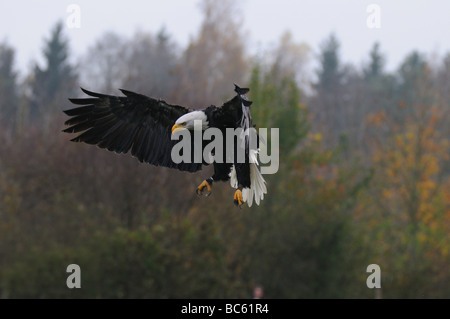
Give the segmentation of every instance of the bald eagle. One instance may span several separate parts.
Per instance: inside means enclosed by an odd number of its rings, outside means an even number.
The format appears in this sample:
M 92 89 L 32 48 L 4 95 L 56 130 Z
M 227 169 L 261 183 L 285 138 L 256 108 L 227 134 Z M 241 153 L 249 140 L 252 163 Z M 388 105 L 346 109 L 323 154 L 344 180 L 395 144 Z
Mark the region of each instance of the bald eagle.
M 197 172 L 205 165 L 211 165 L 203 159 L 199 161 L 183 161 L 179 162 L 172 159 L 172 148 L 179 142 L 171 136 L 178 132 L 186 130 L 193 132 L 196 127 L 195 123 L 200 123 L 201 130 L 215 128 L 219 130 L 226 136 L 226 129 L 240 129 L 244 132 L 253 127 L 250 111 L 251 102 L 246 98 L 249 88 L 241 88 L 235 84 L 236 96 L 219 107 L 212 105 L 201 110 L 190 110 L 182 106 L 168 104 L 162 100 L 125 90 L 120 90 L 125 96 L 113 96 L 93 92 L 80 88 L 89 98 L 72 98 L 68 99 L 78 107 L 63 111 L 70 117 L 65 123 L 68 127 L 62 132 L 71 133 L 81 133 L 70 141 L 77 142 L 85 142 L 118 153 L 130 153 L 140 161 L 157 166 L 172 168 L 188 172 Z M 244 147 L 245 159 L 238 161 L 236 155 L 230 160 L 214 158 L 212 162 L 214 169 L 214 174 L 199 185 L 196 190 L 197 195 L 210 196 L 213 182 L 224 181 L 230 181 L 231 187 L 236 189 L 233 199 L 234 203 L 239 207 L 245 203 L 250 207 L 254 201 L 259 204 L 267 192 L 266 183 L 259 169 L 257 159 L 259 137 L 255 148 L 245 139 Z M 233 136 L 232 146 L 236 152 L 241 143 Z M 206 142 L 202 140 L 200 145 L 203 150 Z M 189 143 L 193 144 L 197 142 L 192 137 Z M 224 139 L 222 146 L 229 145 Z

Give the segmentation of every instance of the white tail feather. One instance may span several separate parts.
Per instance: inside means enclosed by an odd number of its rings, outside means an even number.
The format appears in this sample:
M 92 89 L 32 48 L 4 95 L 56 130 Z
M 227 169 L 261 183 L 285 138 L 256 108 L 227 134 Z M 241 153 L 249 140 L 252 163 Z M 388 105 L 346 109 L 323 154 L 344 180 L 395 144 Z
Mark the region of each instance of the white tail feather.
M 244 188 L 242 191 L 243 200 L 251 207 L 253 203 L 253 197 L 257 205 L 259 205 L 260 201 L 264 199 L 264 194 L 268 194 L 267 193 L 266 183 L 258 167 L 258 163 L 257 158 L 258 150 L 250 150 L 250 154 L 249 158 L 250 164 L 250 180 L 251 184 L 250 188 Z M 236 171 L 233 164 L 230 174 L 230 183 L 233 188 L 238 188 L 238 183 Z

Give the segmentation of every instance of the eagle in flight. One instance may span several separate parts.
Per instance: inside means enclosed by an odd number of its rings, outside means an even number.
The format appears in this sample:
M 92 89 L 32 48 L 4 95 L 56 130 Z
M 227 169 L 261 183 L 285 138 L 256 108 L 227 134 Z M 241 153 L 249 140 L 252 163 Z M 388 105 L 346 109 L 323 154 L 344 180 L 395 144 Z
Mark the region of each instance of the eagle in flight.
M 250 208 L 254 200 L 258 205 L 267 192 L 266 183 L 259 169 L 257 158 L 259 137 L 255 147 L 248 143 L 248 130 L 253 127 L 250 111 L 251 102 L 246 98 L 249 88 L 241 88 L 235 84 L 236 96 L 219 107 L 212 105 L 199 111 L 191 110 L 182 106 L 168 104 L 164 101 L 122 89 L 123 96 L 113 96 L 93 92 L 80 88 L 89 98 L 74 98 L 68 99 L 78 107 L 63 111 L 70 117 L 65 123 L 68 127 L 62 132 L 71 133 L 81 133 L 70 141 L 77 142 L 84 142 L 118 153 L 130 153 L 140 161 L 154 165 L 177 169 L 182 171 L 193 172 L 201 170 L 203 165 L 210 165 L 204 159 L 197 161 L 174 161 L 172 157 L 172 148 L 179 142 L 171 136 L 187 129 L 191 132 L 198 128 L 204 131 L 209 128 L 216 128 L 226 136 L 226 129 L 241 129 L 247 136 L 241 141 L 233 135 L 231 144 L 223 138 L 223 147 L 230 144 L 234 149 L 234 155 L 231 159 L 225 155 L 220 159 L 213 157 L 214 174 L 199 185 L 196 190 L 197 195 L 210 195 L 213 182 L 224 181 L 230 181 L 231 186 L 236 189 L 233 200 L 236 205 L 240 206 L 246 203 Z M 244 150 L 244 160 L 238 160 L 236 155 L 240 146 Z M 202 151 L 205 146 L 205 140 L 200 140 Z M 189 143 L 195 144 L 193 133 Z

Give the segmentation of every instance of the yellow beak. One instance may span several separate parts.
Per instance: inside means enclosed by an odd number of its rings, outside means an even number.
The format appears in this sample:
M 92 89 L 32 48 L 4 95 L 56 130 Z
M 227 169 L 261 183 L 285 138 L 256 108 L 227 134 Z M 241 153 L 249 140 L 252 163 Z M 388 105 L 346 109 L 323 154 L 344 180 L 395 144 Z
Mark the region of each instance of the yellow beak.
M 184 129 L 186 128 L 184 126 L 180 126 L 176 124 L 172 127 L 172 134 L 173 134 L 177 131 Z

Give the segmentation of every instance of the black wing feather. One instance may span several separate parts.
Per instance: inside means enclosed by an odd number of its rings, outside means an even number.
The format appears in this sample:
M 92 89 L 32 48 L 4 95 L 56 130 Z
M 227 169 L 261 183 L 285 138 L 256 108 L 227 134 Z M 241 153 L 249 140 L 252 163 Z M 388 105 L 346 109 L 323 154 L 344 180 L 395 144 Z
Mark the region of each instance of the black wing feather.
M 178 141 L 171 141 L 171 128 L 178 118 L 190 111 L 182 106 L 170 105 L 164 101 L 155 99 L 126 90 L 120 90 L 126 96 L 112 96 L 89 91 L 81 88 L 84 93 L 90 96 L 89 98 L 74 98 L 69 100 L 78 107 L 63 112 L 70 117 L 64 124 L 70 126 L 63 131 L 67 133 L 81 133 L 71 141 L 93 144 L 117 153 L 128 153 L 131 149 L 131 155 L 135 156 L 139 161 L 148 163 L 153 165 L 174 168 L 184 171 L 194 172 L 201 169 L 202 163 L 174 163 L 171 158 L 171 149 Z

